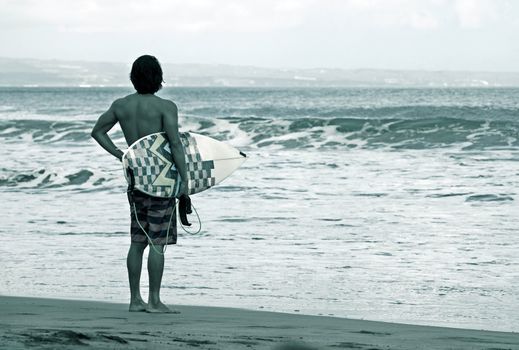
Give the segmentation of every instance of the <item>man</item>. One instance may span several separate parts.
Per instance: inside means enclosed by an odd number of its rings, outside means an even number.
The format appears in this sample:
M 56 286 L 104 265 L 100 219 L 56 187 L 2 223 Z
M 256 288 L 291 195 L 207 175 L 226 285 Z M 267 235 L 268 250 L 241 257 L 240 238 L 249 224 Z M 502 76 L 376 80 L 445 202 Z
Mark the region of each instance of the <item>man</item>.
M 91 136 L 108 152 L 121 161 L 123 153 L 114 144 L 106 133 L 118 122 L 123 132 L 128 145 L 149 134 L 166 131 L 172 152 L 173 160 L 181 176 L 180 194 L 187 194 L 186 186 L 187 177 L 185 160 L 178 129 L 178 116 L 177 107 L 172 101 L 160 98 L 154 95 L 162 86 L 163 79 L 161 66 L 156 58 L 148 55 L 140 56 L 133 64 L 130 79 L 137 92 L 123 98 L 117 99 L 106 112 L 100 116 L 92 131 Z M 164 244 L 176 244 L 177 233 L 176 218 L 174 206 L 174 200 L 152 197 L 136 190 L 129 195 L 130 205 L 135 202 L 135 212 L 131 206 L 131 244 L 127 258 L 127 265 L 130 288 L 130 302 L 129 311 L 166 312 L 174 312 L 160 301 L 160 288 L 164 266 Z M 146 230 L 152 244 L 148 257 L 149 289 L 149 296 L 147 305 L 143 300 L 140 293 L 140 277 L 142 266 L 142 259 L 144 250 L 148 244 L 148 239 L 142 229 Z M 170 228 L 170 218 L 173 223 Z

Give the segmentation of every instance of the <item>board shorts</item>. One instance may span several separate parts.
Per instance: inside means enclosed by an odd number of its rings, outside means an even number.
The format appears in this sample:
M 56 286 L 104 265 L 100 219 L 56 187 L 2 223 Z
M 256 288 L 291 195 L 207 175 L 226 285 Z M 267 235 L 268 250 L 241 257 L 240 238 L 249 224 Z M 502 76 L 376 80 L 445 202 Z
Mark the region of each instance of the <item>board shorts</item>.
M 147 195 L 137 190 L 133 190 L 132 194 L 128 193 L 128 198 L 130 205 L 131 224 L 130 228 L 131 242 L 149 243 L 148 238 L 140 226 L 145 230 L 154 245 L 176 244 L 177 240 L 177 234 L 176 211 L 174 207 L 175 203 L 175 198 L 160 198 Z M 135 211 L 132 202 L 132 198 L 135 205 Z

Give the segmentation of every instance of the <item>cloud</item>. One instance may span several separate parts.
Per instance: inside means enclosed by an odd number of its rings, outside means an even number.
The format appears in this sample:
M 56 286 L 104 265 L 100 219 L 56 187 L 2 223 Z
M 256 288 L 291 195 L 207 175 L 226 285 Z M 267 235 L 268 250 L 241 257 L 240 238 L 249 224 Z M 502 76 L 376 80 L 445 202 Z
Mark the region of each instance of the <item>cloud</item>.
M 424 1 L 402 0 L 349 0 L 341 1 L 339 0 L 335 2 L 338 10 L 343 12 L 348 18 L 348 20 L 353 21 L 356 25 L 361 27 L 380 28 L 384 29 L 393 28 L 432 29 L 439 27 L 442 13 L 438 9 L 441 2 L 433 0 Z
M 497 67 L 517 70 L 517 42 L 513 34 L 519 30 L 519 21 L 515 15 L 519 10 L 519 1 L 505 0 L 0 0 L 0 43 L 3 55 L 10 57 L 60 58 L 98 60 L 127 60 L 135 56 L 137 52 L 150 52 L 177 62 L 220 62 L 274 66 L 307 66 L 429 68 L 477 67 L 491 70 Z
M 261 1 L 243 0 L 212 1 L 208 0 L 150 0 L 146 1 L 138 0 L 48 0 L 44 1 L 30 0 L 8 1 L 0 1 L 8 11 L 1 16 L 8 16 L 15 19 L 10 21 L 10 25 L 29 23 L 40 26 L 56 27 L 63 31 L 92 32 L 135 32 L 164 30 L 169 32 L 194 33 L 214 31 L 225 32 L 233 31 L 246 32 L 264 32 L 293 27 L 303 23 L 309 6 L 316 0 L 265 0 Z
M 2 11 L 0 15 L 0 26 L 8 27 L 44 27 L 62 31 L 81 32 L 154 32 L 161 31 L 171 33 L 264 33 L 287 29 L 314 26 L 320 30 L 339 23 L 338 27 L 379 29 L 405 28 L 421 30 L 433 30 L 448 25 L 455 17 L 457 25 L 463 28 L 477 28 L 498 19 L 503 11 L 504 0 L 305 0 L 131 0 L 0 0 Z
M 462 28 L 479 28 L 487 21 L 492 21 L 498 19 L 498 11 L 497 7 L 499 3 L 498 1 L 482 0 L 457 0 L 455 3 L 455 10 L 459 23 Z

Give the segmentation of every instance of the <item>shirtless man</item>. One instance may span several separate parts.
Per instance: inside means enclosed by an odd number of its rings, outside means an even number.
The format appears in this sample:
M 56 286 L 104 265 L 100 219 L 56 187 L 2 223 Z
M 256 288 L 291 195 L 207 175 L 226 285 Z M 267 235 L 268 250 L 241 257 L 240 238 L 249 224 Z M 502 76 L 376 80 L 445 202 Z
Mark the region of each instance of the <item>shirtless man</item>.
M 107 133 L 118 122 L 124 134 L 125 139 L 128 145 L 149 134 L 165 131 L 169 140 L 175 165 L 179 172 L 182 180 L 179 195 L 187 193 L 186 184 L 187 177 L 185 160 L 178 129 L 178 118 L 177 107 L 172 101 L 160 98 L 154 95 L 162 86 L 163 79 L 161 67 L 156 57 L 145 55 L 138 58 L 133 64 L 130 76 L 133 85 L 137 92 L 114 101 L 108 110 L 100 116 L 93 129 L 91 135 L 105 150 L 121 161 L 123 152 L 115 146 Z M 130 289 L 130 302 L 129 311 L 166 312 L 173 312 L 160 301 L 160 289 L 164 266 L 164 257 L 163 253 L 165 244 L 176 244 L 177 235 L 176 228 L 176 217 L 174 207 L 174 199 L 155 198 L 135 190 L 129 196 L 130 204 L 135 203 L 137 214 L 131 209 L 131 244 L 127 258 L 127 265 Z M 144 250 L 148 244 L 148 239 L 139 224 L 146 230 L 153 244 L 148 254 L 149 293 L 148 304 L 143 301 L 140 292 L 140 278 L 142 267 L 142 259 Z M 170 217 L 172 224 L 170 228 Z

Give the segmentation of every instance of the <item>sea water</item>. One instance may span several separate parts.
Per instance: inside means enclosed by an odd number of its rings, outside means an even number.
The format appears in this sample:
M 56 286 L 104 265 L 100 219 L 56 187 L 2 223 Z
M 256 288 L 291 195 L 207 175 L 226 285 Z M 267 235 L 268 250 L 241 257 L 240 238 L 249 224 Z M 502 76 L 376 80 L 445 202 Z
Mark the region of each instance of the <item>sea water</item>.
M 167 248 L 162 297 L 166 303 L 212 305 L 420 324 L 519 332 L 519 89 L 290 88 L 286 89 L 218 88 L 164 88 L 158 95 L 175 100 L 179 108 L 181 130 L 202 133 L 237 147 L 249 157 L 243 166 L 217 187 L 191 197 L 200 217 L 203 230 L 192 236 L 179 229 L 179 244 Z M 0 294 L 128 302 L 129 297 L 125 261 L 129 240 L 130 214 L 121 164 L 89 138 L 96 118 L 111 105 L 112 100 L 133 92 L 128 88 L 0 88 L 0 187 L 1 197 Z M 117 126 L 109 133 L 121 149 L 127 146 Z M 143 267 L 142 293 L 146 298 L 147 274 Z

